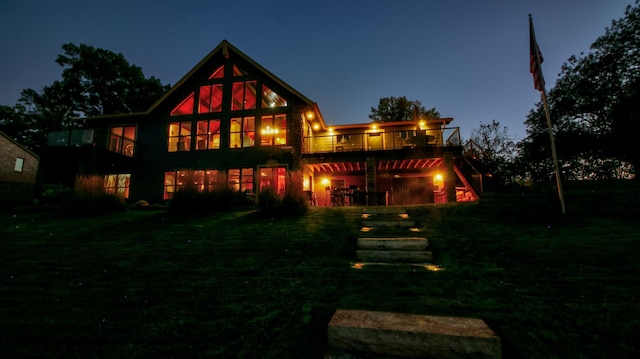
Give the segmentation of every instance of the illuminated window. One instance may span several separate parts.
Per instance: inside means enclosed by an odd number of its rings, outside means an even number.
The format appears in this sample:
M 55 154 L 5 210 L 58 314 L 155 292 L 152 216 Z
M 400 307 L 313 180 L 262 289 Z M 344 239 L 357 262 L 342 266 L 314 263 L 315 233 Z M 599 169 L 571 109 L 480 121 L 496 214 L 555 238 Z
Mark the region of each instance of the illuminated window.
M 196 145 L 195 150 L 220 149 L 220 120 L 214 120 L 198 121 L 197 124 Z
M 243 118 L 232 118 L 230 125 L 230 148 L 253 147 L 255 144 L 255 117 L 245 117 Z
M 286 167 L 268 167 L 264 168 L 259 168 L 259 187 L 261 192 L 267 188 L 272 188 L 279 196 L 283 197 L 285 192 Z
M 24 160 L 24 159 L 19 157 L 15 159 L 14 171 L 17 172 L 23 172 Z
M 107 193 L 115 194 L 123 198 L 129 198 L 130 174 L 109 174 L 104 177 L 104 188 Z
M 261 121 L 261 145 L 265 146 L 278 145 L 287 145 L 287 139 L 286 114 L 279 114 L 275 115 L 262 116 Z
M 169 124 L 168 145 L 168 152 L 185 151 L 190 151 L 191 147 L 191 128 L 192 124 L 191 121 L 184 121 L 180 122 L 172 122 Z
M 268 86 L 262 85 L 262 108 L 284 107 L 287 106 L 287 101 L 276 93 L 267 87 Z
M 256 81 L 245 81 L 241 82 L 234 82 L 232 86 L 232 97 L 231 110 L 234 111 L 242 110 L 255 109 L 256 107 Z
M 163 198 L 166 200 L 172 199 L 174 194 L 175 193 L 185 188 L 190 183 L 200 192 L 212 191 L 217 186 L 218 176 L 218 170 L 197 170 L 195 171 L 175 171 L 165 172 L 164 179 L 164 193 Z
M 220 66 L 219 68 L 215 70 L 209 78 L 210 80 L 213 79 L 219 79 L 223 78 L 224 74 L 224 66 Z
M 220 112 L 222 109 L 222 84 L 213 84 L 213 85 L 200 86 L 199 100 L 198 113 L 203 113 Z
M 185 115 L 189 115 L 193 114 L 194 100 L 194 94 L 193 92 L 188 96 L 177 106 L 171 111 L 170 115 L 173 116 Z
M 194 183 L 199 192 L 206 192 L 214 190 L 216 188 L 218 181 L 218 170 L 200 170 L 198 171 L 194 171 Z
M 240 169 L 228 169 L 228 183 L 229 187 L 234 191 L 244 191 L 253 192 L 253 168 L 244 168 Z
M 108 148 L 111 151 L 123 154 L 131 157 L 134 155 L 135 141 L 136 127 L 132 125 L 133 126 L 116 126 L 111 128 L 110 133 Z
M 233 76 L 236 77 L 245 76 L 248 74 L 244 70 L 240 68 L 236 65 L 234 63 L 233 68 Z

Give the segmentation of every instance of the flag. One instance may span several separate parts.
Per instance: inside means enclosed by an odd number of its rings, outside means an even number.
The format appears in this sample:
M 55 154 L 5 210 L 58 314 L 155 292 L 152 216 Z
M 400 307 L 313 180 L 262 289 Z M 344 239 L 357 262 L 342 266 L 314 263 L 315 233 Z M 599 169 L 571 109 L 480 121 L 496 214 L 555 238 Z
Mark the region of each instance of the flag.
M 543 63 L 543 58 L 535 38 L 535 34 L 532 20 L 531 15 L 529 15 L 530 35 L 530 72 L 533 76 L 535 90 L 544 91 L 545 82 L 543 76 L 541 66 L 542 61 Z

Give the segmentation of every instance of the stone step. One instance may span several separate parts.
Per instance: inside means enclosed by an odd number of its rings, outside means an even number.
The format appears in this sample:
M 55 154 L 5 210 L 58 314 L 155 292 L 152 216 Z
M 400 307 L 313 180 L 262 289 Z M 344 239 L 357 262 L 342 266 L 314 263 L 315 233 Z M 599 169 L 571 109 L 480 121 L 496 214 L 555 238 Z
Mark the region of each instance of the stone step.
M 373 237 L 377 237 L 381 238 L 385 237 L 404 236 L 413 236 L 418 235 L 423 231 L 419 228 L 413 227 L 402 227 L 398 228 L 382 227 L 361 227 L 360 231 L 368 236 Z
M 428 239 L 423 237 L 388 237 L 382 238 L 369 237 L 365 238 L 357 238 L 357 248 L 363 250 L 371 249 L 374 250 L 384 250 L 388 249 L 393 250 L 400 250 L 409 251 L 413 250 L 418 251 L 422 251 L 428 249 Z
M 480 319 L 468 318 L 433 316 L 373 311 L 337 309 L 328 325 L 328 344 L 330 349 L 387 356 L 405 357 L 450 358 L 458 359 L 477 358 L 502 358 L 500 338 Z
M 415 227 L 415 221 L 407 220 L 362 220 L 362 227 L 385 228 L 393 228 L 397 227 L 401 228 L 410 227 Z
M 429 262 L 433 260 L 433 254 L 431 251 L 399 250 L 356 250 L 356 258 L 361 262 L 371 262 L 394 263 L 418 263 Z
M 363 214 L 402 214 L 407 213 L 405 209 L 401 207 L 388 206 L 386 207 L 376 207 L 364 208 L 362 211 Z

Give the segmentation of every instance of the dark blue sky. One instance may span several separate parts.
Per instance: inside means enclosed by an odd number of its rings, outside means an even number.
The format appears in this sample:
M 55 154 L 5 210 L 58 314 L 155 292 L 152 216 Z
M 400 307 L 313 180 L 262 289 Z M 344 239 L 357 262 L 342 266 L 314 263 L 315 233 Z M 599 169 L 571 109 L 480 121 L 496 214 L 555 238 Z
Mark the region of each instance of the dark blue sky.
M 40 89 L 60 78 L 61 68 L 54 62 L 64 43 L 82 43 L 124 54 L 130 63 L 140 66 L 147 76 L 155 76 L 165 83 L 174 84 L 225 38 L 249 56 L 318 104 L 328 125 L 369 122 L 368 114 L 381 97 L 401 96 L 420 101 L 427 107 L 435 107 L 445 117 L 454 117 L 453 126 L 459 126 L 466 139 L 471 130 L 494 119 L 505 125 L 517 140 L 525 136 L 523 121 L 541 96 L 534 88 L 529 70 L 528 13 L 533 15 L 539 45 L 544 56 L 543 72 L 550 90 L 562 65 L 570 55 L 588 51 L 590 45 L 614 20 L 623 16 L 624 8 L 634 0 L 522 0 L 334 1 L 234 1 L 58 0 L 1 0 L 0 6 L 0 104 L 13 106 L 24 88 Z

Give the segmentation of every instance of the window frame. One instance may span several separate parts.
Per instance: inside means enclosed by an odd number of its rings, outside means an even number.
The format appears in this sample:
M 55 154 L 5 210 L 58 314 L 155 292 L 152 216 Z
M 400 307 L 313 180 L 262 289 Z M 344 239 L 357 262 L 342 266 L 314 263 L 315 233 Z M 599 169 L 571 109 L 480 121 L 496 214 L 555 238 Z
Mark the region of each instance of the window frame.
M 191 151 L 192 142 L 193 138 L 193 120 L 186 120 L 182 121 L 170 121 L 167 131 L 167 152 L 186 152 Z M 172 126 L 177 126 L 177 131 L 175 135 L 172 131 L 173 130 Z M 189 124 L 189 128 L 187 129 L 182 125 Z M 176 149 L 172 150 L 172 144 L 175 144 L 175 148 Z M 183 131 L 188 131 L 188 134 L 183 134 Z M 177 139 L 173 142 L 172 139 Z M 182 146 L 179 144 L 185 144 Z
M 134 125 L 117 125 L 109 127 L 109 134 L 107 146 L 107 150 L 114 152 L 130 157 L 134 157 L 135 153 L 135 148 L 137 133 L 137 125 L 133 124 Z M 132 138 L 127 137 L 127 130 L 131 130 L 132 128 L 133 134 Z M 120 134 L 113 132 L 119 128 L 121 132 Z
M 104 176 L 103 185 L 105 192 L 117 195 L 128 200 L 130 191 L 131 175 L 130 173 L 117 173 L 115 174 L 108 174 Z M 110 181 L 110 178 L 113 178 L 113 181 Z M 111 182 L 114 185 L 110 185 Z
M 24 168 L 25 158 L 20 157 L 16 157 L 14 167 L 14 172 L 22 173 L 24 170 Z

